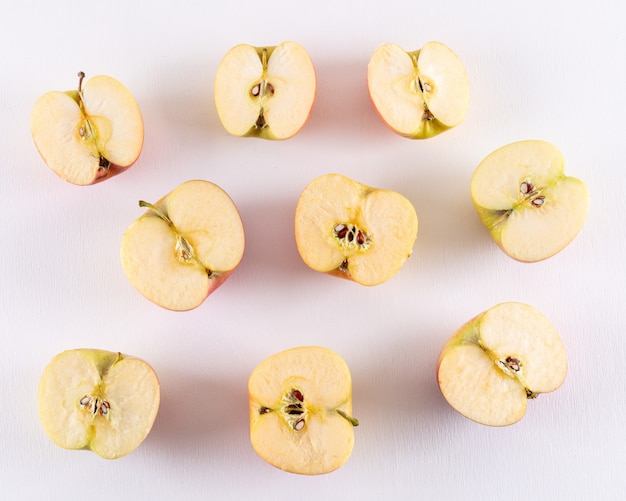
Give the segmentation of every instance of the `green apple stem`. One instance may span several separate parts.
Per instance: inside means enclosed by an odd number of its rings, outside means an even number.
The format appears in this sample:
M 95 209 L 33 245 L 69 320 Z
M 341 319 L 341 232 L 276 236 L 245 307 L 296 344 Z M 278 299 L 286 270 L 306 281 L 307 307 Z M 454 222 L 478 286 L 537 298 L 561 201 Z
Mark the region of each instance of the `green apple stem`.
M 140 199 L 139 203 L 139 207 L 146 208 L 148 208 L 157 214 L 157 215 L 171 226 L 173 226 L 173 224 L 170 218 L 154 205 L 148 202 L 141 200 Z
M 339 409 L 337 409 L 337 413 L 345 419 L 352 424 L 353 428 L 359 425 L 359 423 L 358 419 L 348 415 L 343 411 Z

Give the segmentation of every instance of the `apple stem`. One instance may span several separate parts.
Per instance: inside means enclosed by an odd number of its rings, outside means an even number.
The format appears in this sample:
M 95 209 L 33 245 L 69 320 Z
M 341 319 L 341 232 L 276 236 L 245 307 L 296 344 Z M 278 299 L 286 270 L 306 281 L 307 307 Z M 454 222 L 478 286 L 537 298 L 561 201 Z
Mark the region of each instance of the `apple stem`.
M 81 94 L 82 90 L 82 84 L 84 77 L 85 79 L 85 74 L 83 71 L 79 71 L 77 75 L 79 79 L 78 90 L 79 94 Z M 82 98 L 82 95 L 81 96 Z
M 156 213 L 156 214 L 170 225 L 173 225 L 172 221 L 160 210 L 154 205 L 148 202 L 141 200 L 139 202 L 139 207 L 146 208 L 150 209 L 151 210 Z
M 348 415 L 343 411 L 339 409 L 337 409 L 337 413 L 349 422 L 355 427 L 359 425 L 359 423 L 358 419 Z

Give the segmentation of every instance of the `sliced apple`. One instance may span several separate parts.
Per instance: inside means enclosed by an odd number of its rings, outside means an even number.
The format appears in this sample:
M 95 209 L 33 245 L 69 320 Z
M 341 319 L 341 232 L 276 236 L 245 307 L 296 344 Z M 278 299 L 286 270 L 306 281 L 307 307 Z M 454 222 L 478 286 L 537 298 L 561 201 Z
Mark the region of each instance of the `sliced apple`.
M 153 205 L 142 201 L 139 206 L 148 208 L 147 212 L 131 225 L 123 235 L 121 247 L 121 259 L 124 271 L 132 285 L 147 298 L 163 308 L 178 311 L 190 310 L 198 306 L 229 277 L 242 259 L 245 243 L 244 230 L 238 210 L 228 195 L 218 185 L 202 180 L 186 181 Z
M 451 406 L 466 417 L 479 423 L 492 426 L 504 426 L 513 424 L 525 416 L 527 401 L 543 393 L 552 392 L 561 386 L 566 376 L 568 364 L 565 348 L 557 331 L 548 319 L 531 305 L 515 302 L 507 302 L 495 306 L 475 317 L 459 329 L 442 348 L 437 365 L 437 378 L 442 394 Z
M 565 248 L 582 229 L 589 210 L 589 193 L 583 181 L 564 175 L 564 160 L 560 151 L 547 141 L 527 140 L 509 144 L 494 151 L 477 166 L 471 181 L 471 198 L 481 220 L 498 246 L 511 257 L 522 262 L 534 262 L 549 258 Z
M 322 474 L 335 470 L 344 464 L 351 454 L 354 443 L 353 427 L 358 425 L 358 421 L 352 417 L 352 393 L 351 378 L 347 363 L 337 354 L 327 348 L 308 346 L 287 350 L 271 356 L 256 367 L 250 377 L 248 386 L 249 396 L 250 430 L 251 443 L 258 455 L 273 466 L 288 472 L 311 475 Z
M 80 71 L 78 90 L 65 92 L 49 91 L 37 100 L 31 114 L 30 124 L 33 140 L 45 163 L 61 178 L 76 185 L 87 185 L 111 177 L 132 165 L 138 158 L 142 150 L 144 127 L 139 107 L 128 89 L 118 81 L 108 76 L 94 76 L 83 85 L 84 73 Z
M 374 107 L 385 124 L 398 134 L 413 139 L 423 139 L 432 137 L 460 124 L 466 115 L 469 104 L 469 80 L 465 67 L 455 53 L 443 43 L 430 41 L 417 51 L 407 51 L 395 44 L 388 43 L 380 45 L 373 53 L 368 65 L 368 89 Z
M 137 358 L 103 350 L 89 349 L 77 349 L 61 352 L 47 365 L 42 374 L 38 392 L 39 415 L 45 431 L 54 443 L 66 449 L 83 449 L 90 450 L 107 459 L 119 458 L 135 450 L 149 434 L 158 412 L 160 401 L 160 386 L 157 376 L 149 364 Z
M 245 44 L 236 45 L 224 56 L 217 69 L 214 85 L 214 98 L 219 117 L 225 129 L 231 134 L 237 136 L 250 136 L 277 140 L 286 139 L 294 135 L 303 127 L 309 116 L 315 99 L 316 89 L 316 78 L 313 64 L 306 50 L 295 42 L 287 41 L 271 47 L 256 47 Z
M 304 189 L 297 204 L 295 216 L 295 236 L 298 250 L 304 262 L 312 269 L 355 281 L 360 284 L 369 286 L 381 284 L 398 272 L 411 253 L 417 236 L 418 220 L 413 206 L 405 197 L 396 192 L 370 187 L 338 174 L 326 174 L 315 179 Z

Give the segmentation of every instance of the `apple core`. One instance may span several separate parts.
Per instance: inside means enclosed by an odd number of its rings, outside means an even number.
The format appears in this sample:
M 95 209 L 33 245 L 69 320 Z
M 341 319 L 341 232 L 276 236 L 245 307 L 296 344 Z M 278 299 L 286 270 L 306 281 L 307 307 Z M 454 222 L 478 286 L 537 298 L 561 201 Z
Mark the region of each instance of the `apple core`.
M 109 416 L 110 405 L 108 401 L 93 395 L 87 394 L 78 401 L 78 405 L 81 410 L 87 410 L 93 416 L 99 415 L 108 418 Z
M 99 167 L 96 178 L 100 178 L 106 176 L 111 165 L 111 162 L 100 153 L 97 143 L 97 139 L 96 132 L 89 119 L 85 110 L 82 88 L 82 84 L 86 74 L 82 71 L 79 71 L 77 75 L 79 79 L 77 94 L 79 107 L 84 118 L 84 125 L 81 125 L 79 129 L 79 134 L 83 142 L 87 143 L 91 142 L 95 147 L 99 156 Z

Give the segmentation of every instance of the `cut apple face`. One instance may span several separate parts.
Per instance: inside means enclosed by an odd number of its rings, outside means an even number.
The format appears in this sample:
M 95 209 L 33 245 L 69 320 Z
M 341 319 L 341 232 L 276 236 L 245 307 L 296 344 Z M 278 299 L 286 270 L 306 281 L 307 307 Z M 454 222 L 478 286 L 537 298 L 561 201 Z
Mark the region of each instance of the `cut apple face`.
M 510 257 L 523 262 L 534 262 L 549 258 L 564 249 L 576 236 L 582 228 L 589 210 L 589 193 L 583 181 L 564 175 L 564 160 L 560 151 L 553 144 L 538 140 L 527 140 L 509 144 L 494 151 L 483 160 L 476 169 L 471 181 L 471 198 L 481 220 L 498 246 Z
M 38 393 L 39 415 L 45 431 L 53 442 L 63 448 L 91 450 L 106 459 L 115 459 L 128 454 L 137 448 L 149 434 L 158 412 L 160 401 L 160 386 L 157 376 L 149 364 L 137 358 L 103 350 L 91 349 L 77 349 L 63 352 L 55 357 L 45 368 L 41 377 Z
M 358 425 L 358 421 L 352 417 L 352 392 L 350 372 L 344 360 L 334 352 L 324 347 L 308 346 L 290 349 L 273 355 L 257 366 L 250 376 L 248 383 L 251 443 L 258 455 L 275 467 L 293 473 L 312 475 L 328 473 L 342 466 L 351 454 L 354 443 L 353 427 Z
M 527 402 L 542 393 L 552 392 L 561 386 L 566 376 L 568 364 L 565 348 L 557 331 L 548 319 L 533 307 L 523 303 L 507 302 L 495 306 L 472 319 L 457 331 L 443 347 L 437 363 L 437 377 L 439 386 L 444 397 L 453 408 L 466 417 L 481 424 L 493 426 L 504 426 L 514 424 L 525 415 Z
M 420 50 L 409 52 L 394 44 L 387 43 L 380 46 L 373 53 L 368 65 L 368 89 L 374 107 L 383 121 L 397 134 L 413 139 L 423 139 L 432 137 L 458 125 L 464 120 L 469 104 L 469 80 L 465 67 L 455 53 L 443 43 L 431 41 L 425 44 Z
M 304 262 L 314 270 L 352 280 L 362 285 L 371 286 L 381 284 L 397 273 L 411 254 L 417 234 L 418 220 L 413 206 L 405 197 L 396 192 L 369 187 L 338 174 L 326 174 L 315 179 L 304 189 L 297 204 L 295 216 L 295 236 L 298 250 Z
M 77 185 L 89 185 L 113 176 L 132 165 L 138 158 L 142 150 L 144 133 L 143 121 L 138 105 L 129 91 L 118 81 L 108 76 L 94 76 L 83 85 L 84 73 L 80 71 L 77 91 L 50 91 L 37 99 L 31 114 L 30 123 L 33 140 L 41 156 L 50 169 L 63 179 Z
M 278 140 L 290 138 L 303 127 L 309 116 L 315 99 L 316 89 L 316 77 L 313 64 L 306 50 L 295 42 L 288 41 L 272 47 L 256 47 L 245 44 L 235 46 L 224 56 L 217 69 L 214 85 L 214 98 L 219 117 L 225 129 L 234 136 L 248 136 Z
M 236 206 L 227 194 L 215 184 L 200 179 L 185 182 L 154 204 L 141 201 L 139 206 L 148 208 L 147 212 L 131 225 L 123 235 L 121 246 L 121 261 L 125 274 L 134 287 L 147 298 L 161 307 L 176 311 L 190 310 L 198 306 L 231 275 L 242 259 L 245 243 L 243 224 Z

